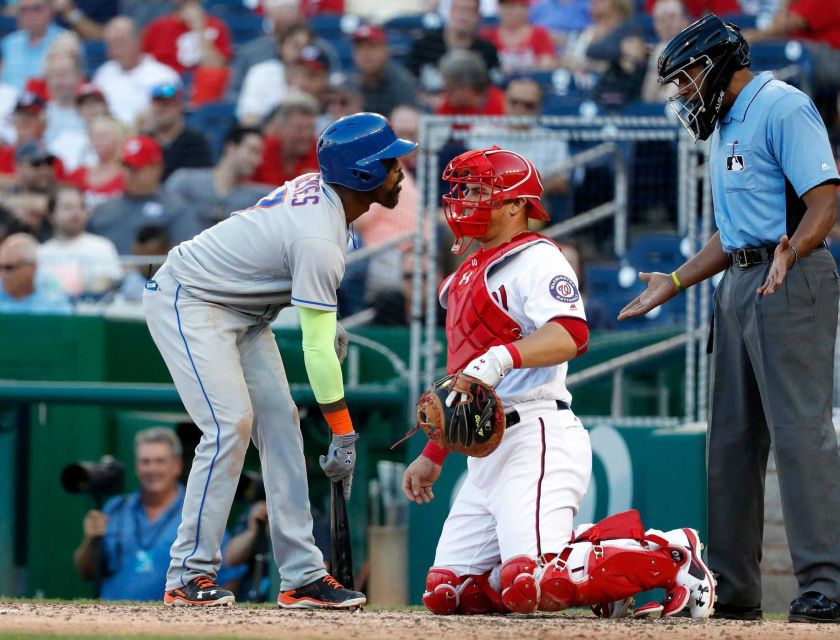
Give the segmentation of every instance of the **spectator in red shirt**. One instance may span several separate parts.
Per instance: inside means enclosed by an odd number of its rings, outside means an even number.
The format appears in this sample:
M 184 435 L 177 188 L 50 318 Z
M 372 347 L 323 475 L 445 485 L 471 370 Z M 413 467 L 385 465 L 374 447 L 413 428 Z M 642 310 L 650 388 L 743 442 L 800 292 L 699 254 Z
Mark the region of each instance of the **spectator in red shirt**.
M 505 115 L 504 92 L 492 85 L 487 68 L 482 58 L 478 53 L 468 50 L 454 49 L 445 54 L 440 62 L 440 71 L 444 80 L 443 101 L 435 112 L 440 115 Z
M 528 23 L 530 0 L 499 0 L 499 25 L 486 30 L 482 35 L 496 46 L 503 73 L 508 74 L 539 69 L 551 69 L 557 65 L 557 57 L 550 32 L 546 28 Z
M 741 13 L 741 8 L 739 4 L 739 0 L 684 0 L 684 4 L 688 13 L 692 19 L 696 19 L 707 13 L 713 13 L 725 17 L 729 15 Z M 645 10 L 650 15 L 657 0 L 646 0 L 645 5 Z M 819 2 L 824 2 L 824 0 L 816 0 Z
M 840 2 L 834 0 L 827 2 L 823 0 L 782 0 L 770 24 L 762 30 L 744 30 L 743 35 L 750 43 L 790 38 L 802 39 L 813 61 L 813 94 L 818 107 L 829 106 L 829 112 L 836 110 L 836 104 L 829 105 L 830 99 L 835 98 L 840 87 Z
M 270 118 L 264 129 L 265 134 L 263 158 L 261 164 L 251 178 L 252 181 L 273 185 L 279 185 L 303 173 L 319 171 L 316 149 L 316 121 L 320 112 L 319 105 L 313 97 L 303 93 L 294 93 L 286 98 Z
M 223 95 L 229 72 L 227 66 L 232 56 L 232 45 L 229 32 L 225 23 L 204 11 L 199 0 L 176 0 L 177 11 L 151 22 L 143 32 L 142 41 L 143 50 L 153 56 L 160 62 L 183 74 L 187 70 L 195 71 L 193 101 L 198 102 L 219 98 Z
M 122 124 L 112 116 L 102 115 L 93 118 L 89 125 L 89 136 L 97 158 L 96 165 L 88 167 L 81 167 L 68 176 L 68 181 L 79 188 L 84 195 L 86 205 L 90 210 L 109 199 L 122 194 L 124 190 L 124 181 L 121 158 L 121 152 L 126 133 Z

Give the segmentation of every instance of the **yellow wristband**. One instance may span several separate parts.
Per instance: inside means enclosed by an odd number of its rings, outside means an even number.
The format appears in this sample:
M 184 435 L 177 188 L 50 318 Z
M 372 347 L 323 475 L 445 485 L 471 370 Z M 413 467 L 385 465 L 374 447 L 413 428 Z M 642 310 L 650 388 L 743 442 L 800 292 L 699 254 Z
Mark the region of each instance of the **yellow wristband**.
M 670 275 L 673 282 L 680 292 L 686 291 L 685 290 L 685 288 L 680 281 L 676 273 L 676 271 L 672 271 Z

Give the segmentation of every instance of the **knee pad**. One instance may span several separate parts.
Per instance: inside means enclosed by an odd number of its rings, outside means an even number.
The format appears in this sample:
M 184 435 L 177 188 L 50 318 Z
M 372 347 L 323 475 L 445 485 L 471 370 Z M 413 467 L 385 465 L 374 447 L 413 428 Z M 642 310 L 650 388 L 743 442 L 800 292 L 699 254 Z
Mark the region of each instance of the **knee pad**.
M 515 556 L 504 563 L 501 568 L 501 598 L 504 605 L 511 611 L 517 613 L 534 613 L 537 609 L 540 599 L 540 587 L 536 576 L 538 565 L 536 560 L 527 556 Z
M 438 615 L 465 614 L 465 615 L 510 612 L 504 606 L 498 593 L 490 584 L 490 572 L 478 575 L 457 576 L 452 570 L 440 567 L 432 567 L 427 574 L 425 591 L 422 600 L 429 611 Z
M 455 613 L 459 603 L 458 588 L 462 580 L 451 570 L 439 567 L 433 567 L 428 570 L 426 581 L 426 588 L 421 600 L 428 610 L 437 615 L 450 615 Z
M 510 613 L 502 601 L 500 594 L 492 585 L 490 579 L 491 571 L 484 574 L 465 576 L 462 583 L 458 588 L 459 602 L 457 613 L 467 614 Z

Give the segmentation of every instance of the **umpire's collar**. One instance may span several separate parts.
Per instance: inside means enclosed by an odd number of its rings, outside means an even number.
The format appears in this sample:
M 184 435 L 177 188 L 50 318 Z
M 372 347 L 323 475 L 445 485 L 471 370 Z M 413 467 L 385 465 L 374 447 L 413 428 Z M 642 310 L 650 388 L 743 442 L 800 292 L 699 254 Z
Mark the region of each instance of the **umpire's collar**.
M 721 124 L 727 124 L 734 120 L 744 122 L 747 110 L 760 90 L 773 78 L 772 72 L 766 71 L 755 76 L 742 90 L 738 95 L 733 105 L 725 116 L 721 120 Z

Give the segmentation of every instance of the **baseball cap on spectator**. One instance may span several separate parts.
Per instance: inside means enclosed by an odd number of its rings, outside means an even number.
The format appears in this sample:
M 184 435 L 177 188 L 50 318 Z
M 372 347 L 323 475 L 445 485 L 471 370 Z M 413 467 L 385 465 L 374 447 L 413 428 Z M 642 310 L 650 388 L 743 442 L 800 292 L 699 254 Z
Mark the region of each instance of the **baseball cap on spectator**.
M 80 85 L 77 90 L 75 100 L 78 105 L 88 99 L 95 98 L 102 102 L 106 102 L 104 95 L 100 89 L 95 83 L 87 82 Z
M 36 140 L 27 140 L 16 147 L 14 158 L 16 162 L 27 162 L 31 164 L 38 164 L 46 162 L 51 162 L 55 160 L 55 156 L 49 152 L 43 142 Z
M 179 83 L 168 81 L 154 86 L 151 91 L 151 100 L 176 100 L 182 97 L 181 87 Z
M 121 158 L 122 164 L 135 169 L 140 169 L 153 164 L 160 164 L 164 161 L 160 146 L 157 141 L 148 136 L 135 136 L 126 140 L 123 145 Z
M 25 91 L 20 94 L 14 110 L 15 113 L 23 112 L 32 115 L 40 114 L 44 110 L 45 104 L 44 100 L 34 92 L 29 91 Z
M 330 68 L 330 59 L 326 52 L 320 47 L 316 45 L 309 45 L 302 48 L 299 57 L 298 62 L 313 71 L 329 72 Z
M 381 28 L 376 26 L 365 24 L 361 24 L 354 32 L 352 37 L 353 43 L 364 42 L 384 43 L 387 42 L 387 37 L 385 31 Z
M 362 87 L 360 82 L 356 76 L 342 73 L 336 73 L 331 76 L 329 81 L 328 90 L 331 94 L 338 94 L 363 95 Z

